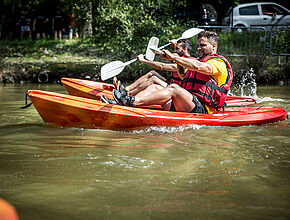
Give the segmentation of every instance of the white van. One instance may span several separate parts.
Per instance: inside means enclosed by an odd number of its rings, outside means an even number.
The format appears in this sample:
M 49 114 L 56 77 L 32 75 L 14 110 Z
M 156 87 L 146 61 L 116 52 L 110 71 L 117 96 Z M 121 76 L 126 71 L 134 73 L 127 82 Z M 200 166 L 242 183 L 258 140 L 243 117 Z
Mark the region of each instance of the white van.
M 286 8 L 278 4 L 271 2 L 257 2 L 255 3 L 241 4 L 228 11 L 228 16 L 223 19 L 222 24 L 227 26 L 231 25 L 235 27 L 245 27 L 243 28 L 258 26 L 265 26 L 266 29 L 270 29 L 272 25 L 290 25 L 290 11 Z

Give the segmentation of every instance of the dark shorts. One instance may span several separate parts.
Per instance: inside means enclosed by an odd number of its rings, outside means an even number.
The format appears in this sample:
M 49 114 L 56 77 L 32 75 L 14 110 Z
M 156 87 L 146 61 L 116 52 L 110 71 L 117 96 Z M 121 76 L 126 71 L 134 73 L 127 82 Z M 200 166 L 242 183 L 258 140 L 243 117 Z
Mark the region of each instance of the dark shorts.
M 199 101 L 195 95 L 193 95 L 193 101 L 194 101 L 196 105 L 195 106 L 191 112 L 192 113 L 199 113 L 208 114 L 208 112 L 204 104 L 203 104 Z
M 208 112 L 204 104 L 203 104 L 199 101 L 195 95 L 191 95 L 193 96 L 193 101 L 195 102 L 195 106 L 190 113 L 197 113 L 208 114 Z M 175 107 L 172 101 L 172 104 L 170 108 L 170 111 L 176 111 Z

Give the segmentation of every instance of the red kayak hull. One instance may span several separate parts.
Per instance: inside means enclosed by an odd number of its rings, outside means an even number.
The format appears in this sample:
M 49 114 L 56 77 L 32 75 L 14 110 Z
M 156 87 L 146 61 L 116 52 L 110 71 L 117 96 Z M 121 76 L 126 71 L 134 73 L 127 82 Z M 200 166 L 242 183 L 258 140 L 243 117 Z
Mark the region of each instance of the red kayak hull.
M 198 125 L 217 126 L 234 126 L 257 125 L 285 120 L 287 114 L 283 108 L 277 107 L 240 107 L 226 108 L 224 112 L 217 112 L 214 114 L 203 114 L 165 111 L 159 110 L 136 108 L 116 105 L 106 104 L 97 100 L 45 91 L 35 90 L 29 90 L 28 95 L 35 108 L 46 123 L 64 127 L 91 128 L 98 128 L 114 130 L 122 130 L 135 129 L 153 126 L 177 126 L 194 124 Z
M 71 78 L 62 78 L 61 81 L 64 86 L 70 95 L 71 95 L 99 100 L 101 95 L 103 95 L 110 99 L 113 99 L 112 95 L 112 91 L 115 87 L 111 84 L 86 80 Z M 227 96 L 226 100 L 227 106 L 241 106 L 252 105 L 256 103 L 254 99 L 253 98 L 236 96 Z

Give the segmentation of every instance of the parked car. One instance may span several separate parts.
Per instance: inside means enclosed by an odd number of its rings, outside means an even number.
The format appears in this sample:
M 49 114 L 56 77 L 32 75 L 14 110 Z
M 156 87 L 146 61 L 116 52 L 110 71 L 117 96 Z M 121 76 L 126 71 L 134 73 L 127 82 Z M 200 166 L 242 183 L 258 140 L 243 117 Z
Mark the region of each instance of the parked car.
M 256 26 L 264 26 L 269 29 L 274 25 L 290 25 L 290 11 L 286 8 L 278 4 L 270 2 L 260 2 L 256 3 L 241 4 L 228 11 L 228 16 L 222 20 L 222 24 L 228 26 L 230 25 L 236 27 L 242 27 L 244 28 Z
M 184 8 L 179 8 L 174 12 L 176 16 L 177 19 L 183 20 L 187 20 L 196 21 L 197 24 L 200 25 L 216 25 L 217 23 L 217 13 L 213 6 L 209 4 L 197 4 L 197 3 L 193 5 L 195 6 L 189 7 L 191 6 Z

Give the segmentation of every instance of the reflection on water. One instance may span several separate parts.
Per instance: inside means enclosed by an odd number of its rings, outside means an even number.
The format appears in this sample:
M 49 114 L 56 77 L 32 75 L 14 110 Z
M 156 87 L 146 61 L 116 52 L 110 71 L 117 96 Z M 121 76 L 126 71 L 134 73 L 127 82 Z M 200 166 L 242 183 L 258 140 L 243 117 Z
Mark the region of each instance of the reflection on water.
M 238 128 L 197 126 L 161 128 L 156 127 L 137 131 L 127 132 L 53 127 L 45 125 L 33 107 L 23 110 L 19 109 L 24 103 L 26 89 L 40 89 L 65 93 L 64 89 L 58 85 L 9 85 L 0 87 L 0 196 L 15 206 L 21 219 L 195 219 L 268 219 L 277 218 L 285 219 L 290 215 L 289 206 L 289 154 L 290 138 L 289 120 L 260 126 L 247 126 Z M 281 106 L 290 112 L 289 87 L 267 87 L 258 87 L 257 95 L 261 101 L 256 106 Z

